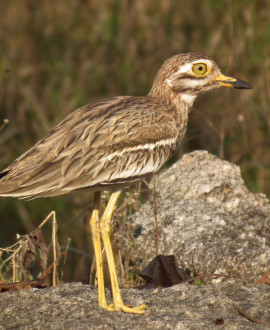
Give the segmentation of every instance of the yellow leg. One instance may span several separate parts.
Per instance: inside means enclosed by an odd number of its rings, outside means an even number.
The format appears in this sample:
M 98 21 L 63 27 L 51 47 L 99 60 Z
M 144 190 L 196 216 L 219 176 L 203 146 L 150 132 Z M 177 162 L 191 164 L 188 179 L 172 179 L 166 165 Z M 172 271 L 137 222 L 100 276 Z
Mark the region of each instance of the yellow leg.
M 107 308 L 107 304 L 105 294 L 104 281 L 103 268 L 102 255 L 101 244 L 99 222 L 99 212 L 100 196 L 100 192 L 95 192 L 94 197 L 94 202 L 93 209 L 90 221 L 90 226 L 92 237 L 94 247 L 96 262 L 96 269 L 98 281 L 98 298 L 99 306 L 106 308 Z
M 143 305 L 131 308 L 125 305 L 124 304 L 121 297 L 116 271 L 112 249 L 109 235 L 110 231 L 110 224 L 113 211 L 120 194 L 120 192 L 114 192 L 111 196 L 100 222 L 100 229 L 101 235 L 104 245 L 106 255 L 108 264 L 111 282 L 113 298 L 113 303 L 105 308 L 110 311 L 121 311 L 131 313 L 141 314 L 144 313 L 147 306 Z

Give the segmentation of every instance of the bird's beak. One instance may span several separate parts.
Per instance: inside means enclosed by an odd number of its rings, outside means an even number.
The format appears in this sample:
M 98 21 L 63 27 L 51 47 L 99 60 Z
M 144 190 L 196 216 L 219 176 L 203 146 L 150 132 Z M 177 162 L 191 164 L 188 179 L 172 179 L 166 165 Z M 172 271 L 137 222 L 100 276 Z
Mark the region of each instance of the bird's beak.
M 252 85 L 251 85 L 246 82 L 239 79 L 238 79 L 221 74 L 214 80 L 216 81 L 221 85 L 219 86 L 228 87 L 233 87 L 237 89 L 251 89 L 253 88 Z

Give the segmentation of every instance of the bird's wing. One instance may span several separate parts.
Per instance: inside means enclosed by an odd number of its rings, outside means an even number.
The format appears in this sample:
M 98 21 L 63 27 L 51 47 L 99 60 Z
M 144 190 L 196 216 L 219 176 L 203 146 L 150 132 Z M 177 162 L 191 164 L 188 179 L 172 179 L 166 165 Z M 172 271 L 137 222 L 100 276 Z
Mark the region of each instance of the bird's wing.
M 87 105 L 71 113 L 44 138 L 3 171 L 0 174 L 0 196 L 36 197 L 41 196 L 52 196 L 66 193 L 72 190 L 87 187 L 98 187 L 119 184 L 135 180 L 153 173 L 157 171 L 165 161 L 169 158 L 172 146 L 176 143 L 177 127 L 165 104 L 163 108 L 155 100 L 145 97 L 116 97 L 103 100 L 93 105 Z

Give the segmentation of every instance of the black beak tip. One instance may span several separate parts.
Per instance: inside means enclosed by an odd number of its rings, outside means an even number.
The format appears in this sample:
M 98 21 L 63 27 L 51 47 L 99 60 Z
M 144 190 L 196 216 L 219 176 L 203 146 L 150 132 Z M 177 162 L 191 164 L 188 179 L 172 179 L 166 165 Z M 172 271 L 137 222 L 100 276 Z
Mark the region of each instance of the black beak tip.
M 234 88 L 239 89 L 252 89 L 253 87 L 253 86 L 244 81 L 243 81 L 239 79 L 237 79 L 235 83 L 233 85 Z

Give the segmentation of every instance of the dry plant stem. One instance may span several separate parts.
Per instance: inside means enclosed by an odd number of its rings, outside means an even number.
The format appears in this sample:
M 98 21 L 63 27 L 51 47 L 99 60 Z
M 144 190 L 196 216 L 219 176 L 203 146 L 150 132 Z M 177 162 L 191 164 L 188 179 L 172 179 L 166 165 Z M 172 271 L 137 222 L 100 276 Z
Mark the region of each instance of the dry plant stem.
M 0 250 L 12 254 L 3 262 L 2 266 L 8 262 L 10 260 L 12 260 L 13 278 L 13 283 L 16 282 L 17 278 L 17 268 L 16 259 L 19 253 L 22 248 L 22 244 L 27 241 L 28 235 L 24 235 L 26 236 L 21 236 L 21 238 L 18 242 L 7 248 L 0 248 Z M 52 211 L 42 222 L 42 223 L 37 227 L 42 228 L 47 221 L 52 217 L 53 218 L 52 225 L 52 234 L 53 256 L 53 286 L 57 285 L 56 284 L 57 272 L 57 263 L 56 242 L 56 237 L 57 227 L 56 216 L 55 211 Z
M 49 213 L 49 214 L 42 222 L 39 226 L 39 228 L 43 228 L 42 227 L 52 216 L 52 237 L 53 255 L 53 286 L 56 286 L 57 267 L 57 263 L 56 244 L 56 231 L 57 225 L 55 211 L 53 211 Z
M 0 248 L 0 251 L 7 252 L 7 253 L 16 251 L 13 249 L 18 245 L 20 245 L 18 244 L 28 236 L 26 235 L 24 236 L 19 236 L 23 238 L 18 242 L 14 243 L 14 244 L 7 248 Z
M 12 280 L 14 284 L 16 282 L 17 272 L 16 262 L 16 258 L 17 254 L 13 254 L 12 260 L 13 276 L 13 280 Z
M 0 250 L 5 252 L 12 253 L 6 260 L 5 259 L 1 267 L 5 264 L 10 260 L 12 260 L 13 278 L 13 282 L 17 281 L 16 280 L 17 271 L 16 266 L 16 257 L 21 249 L 22 247 L 21 243 L 25 238 L 24 236 L 24 238 L 10 247 L 6 249 L 1 248 Z M 12 250 L 13 246 L 14 248 L 18 245 L 20 246 L 14 250 Z
M 3 122 L 3 123 L 0 127 L 0 132 L 9 122 L 9 120 L 8 119 L 4 119 Z
M 51 217 L 55 217 L 55 211 L 51 211 L 49 214 L 42 222 L 42 223 L 37 227 L 42 228 L 45 224 L 50 218 Z
M 156 175 L 153 175 L 153 209 L 154 213 L 155 227 L 155 245 L 156 255 L 160 254 L 159 253 L 158 249 L 159 243 L 159 230 L 157 214 L 157 206 L 156 189 Z
M 89 281 L 88 283 L 91 284 L 93 281 L 93 279 L 95 267 L 96 260 L 94 255 L 90 268 Z M 96 277 L 95 275 L 95 280 L 94 285 L 97 285 L 96 281 Z
M 155 247 L 156 255 L 160 254 L 159 253 L 158 250 L 160 234 L 158 223 L 158 219 L 157 214 L 158 213 L 157 208 L 157 203 L 156 184 L 156 177 L 154 173 L 152 181 L 153 185 L 153 187 L 152 189 L 146 180 L 143 180 L 144 184 L 147 186 L 150 191 L 150 192 L 153 197 L 153 203 L 151 203 L 154 215 L 155 227 Z
M 119 248 L 118 253 L 119 259 L 121 271 L 121 276 L 123 280 L 124 284 L 125 288 L 126 286 L 126 282 L 125 273 L 122 261 L 121 252 Z
M 233 278 L 225 274 L 207 274 L 205 275 L 196 276 L 196 277 L 185 280 L 182 282 L 180 283 L 183 284 L 193 282 L 197 280 L 202 280 L 206 278 L 217 277 L 217 278 L 222 277 L 227 278 L 225 279 L 229 279 Z M 233 277 L 235 278 L 233 279 L 239 279 L 237 278 Z
M 57 264 L 56 244 L 56 238 L 57 226 L 55 214 L 55 211 L 53 211 L 52 214 L 53 219 L 52 224 L 52 236 L 53 254 L 53 286 L 56 286 Z
M 258 319 L 252 316 L 242 309 L 237 305 L 234 303 L 232 303 L 232 305 L 241 315 L 245 317 L 249 320 L 257 324 L 260 324 L 265 325 L 265 323 Z

